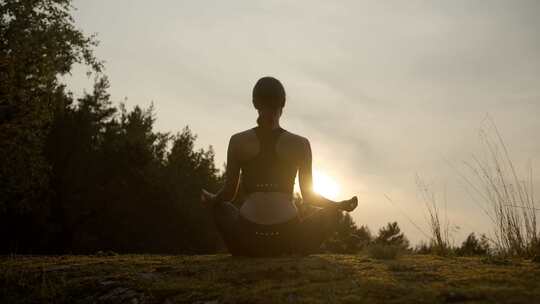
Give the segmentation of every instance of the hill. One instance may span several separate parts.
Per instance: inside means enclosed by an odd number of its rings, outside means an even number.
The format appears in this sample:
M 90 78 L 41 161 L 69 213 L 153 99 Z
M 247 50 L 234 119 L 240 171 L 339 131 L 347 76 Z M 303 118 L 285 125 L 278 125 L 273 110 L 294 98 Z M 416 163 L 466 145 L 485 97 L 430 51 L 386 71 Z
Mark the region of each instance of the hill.
M 0 303 L 213 303 L 442 303 L 532 303 L 540 300 L 540 264 L 525 260 L 513 260 L 482 258 L 446 258 L 424 255 L 405 255 L 396 260 L 375 260 L 363 255 L 315 255 L 307 257 L 265 258 L 252 259 L 231 257 L 227 255 L 178 256 L 102 254 L 94 256 L 8 257 L 0 257 Z

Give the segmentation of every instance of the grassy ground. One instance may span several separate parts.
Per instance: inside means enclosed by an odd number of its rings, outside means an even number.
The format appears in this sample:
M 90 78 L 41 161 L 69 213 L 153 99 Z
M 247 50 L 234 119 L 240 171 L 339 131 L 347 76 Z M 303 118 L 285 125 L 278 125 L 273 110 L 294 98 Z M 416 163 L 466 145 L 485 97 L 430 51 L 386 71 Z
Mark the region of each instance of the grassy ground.
M 494 303 L 540 303 L 540 264 L 525 260 L 503 260 L 480 258 L 444 258 L 420 255 L 407 255 L 395 260 L 375 260 L 362 255 L 316 255 L 307 257 L 265 258 L 254 259 L 234 258 L 228 255 L 182 256 L 136 255 L 118 255 L 114 256 L 0 257 L 0 303 L 205 303 L 209 304 L 226 303 L 456 303 L 463 302 Z

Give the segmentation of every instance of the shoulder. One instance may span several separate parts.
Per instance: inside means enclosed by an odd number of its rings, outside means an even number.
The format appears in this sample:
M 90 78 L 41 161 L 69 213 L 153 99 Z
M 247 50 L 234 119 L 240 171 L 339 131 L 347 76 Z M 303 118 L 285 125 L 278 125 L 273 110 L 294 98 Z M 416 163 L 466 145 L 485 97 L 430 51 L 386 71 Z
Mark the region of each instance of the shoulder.
M 310 144 L 308 139 L 305 137 L 289 131 L 285 129 L 285 131 L 282 135 L 283 141 L 284 141 L 289 145 L 295 147 L 295 148 L 304 150 L 308 148 L 309 148 Z
M 247 130 L 235 133 L 230 137 L 229 143 L 232 144 L 236 144 L 241 143 L 254 138 L 255 137 L 256 137 L 255 133 L 253 129 L 249 129 Z
M 293 141 L 299 144 L 309 144 L 309 140 L 305 137 L 289 131 L 287 130 L 285 130 L 283 134 L 283 136 L 287 138 L 288 140 Z

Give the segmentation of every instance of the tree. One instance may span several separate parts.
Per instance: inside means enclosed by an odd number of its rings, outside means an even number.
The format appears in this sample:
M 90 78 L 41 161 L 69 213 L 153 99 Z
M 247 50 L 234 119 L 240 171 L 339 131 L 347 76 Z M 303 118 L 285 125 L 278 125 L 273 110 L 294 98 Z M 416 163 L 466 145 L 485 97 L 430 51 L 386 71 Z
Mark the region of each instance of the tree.
M 172 137 L 172 148 L 166 159 L 166 169 L 168 190 L 178 211 L 178 223 L 182 223 L 181 232 L 177 236 L 183 247 L 192 252 L 214 252 L 219 246 L 219 237 L 207 210 L 204 210 L 199 201 L 200 189 L 203 187 L 216 192 L 222 182 L 222 178 L 214 164 L 214 153 L 211 147 L 206 151 L 193 149 L 196 137 L 187 126 L 182 132 Z
M 57 225 L 55 229 L 61 232 L 49 241 L 52 247 L 63 248 L 72 248 L 74 240 L 80 241 L 84 238 L 76 234 L 84 224 L 96 215 L 103 200 L 93 201 L 96 197 L 100 199 L 103 194 L 104 168 L 99 153 L 104 141 L 104 134 L 107 127 L 111 122 L 117 110 L 112 104 L 108 93 L 109 83 L 106 77 L 96 79 L 92 94 L 86 93 L 74 104 L 70 99 L 62 106 L 56 109 L 52 126 L 46 141 L 46 156 L 51 167 L 49 188 L 50 192 L 50 220 Z M 52 237 L 55 231 L 50 231 L 48 237 Z
M 390 222 L 384 227 L 380 229 L 376 238 L 375 241 L 376 244 L 396 246 L 400 247 L 403 249 L 409 249 L 409 241 L 401 231 L 397 223 L 398 222 Z
M 489 241 L 485 235 L 481 235 L 480 239 L 477 238 L 474 232 L 469 234 L 462 244 L 460 248 L 457 249 L 457 253 L 460 255 L 470 256 L 473 255 L 484 255 L 489 254 L 490 248 Z
M 372 234 L 370 230 L 366 225 L 361 225 L 358 229 L 355 234 L 359 242 L 359 244 L 360 248 L 364 248 L 373 242 L 373 238 Z
M 368 227 L 364 225 L 359 228 L 355 223 L 350 214 L 341 212 L 338 221 L 337 228 L 333 235 L 322 244 L 322 248 L 327 251 L 335 253 L 354 253 L 359 251 L 364 248 L 372 242 L 372 237 Z
M 0 2 L 0 215 L 6 219 L 3 223 L 7 227 L 0 227 L 2 231 L 12 230 L 18 234 L 2 235 L 2 239 L 8 238 L 11 245 L 18 244 L 35 232 L 30 225 L 22 225 L 27 220 L 36 221 L 47 213 L 47 201 L 50 167 L 45 158 L 44 151 L 45 141 L 51 126 L 56 107 L 70 99 L 58 77 L 69 72 L 75 63 L 87 64 L 95 72 L 101 71 L 101 63 L 94 58 L 92 50 L 97 43 L 92 36 L 88 37 L 75 27 L 70 13 L 71 5 L 69 0 L 6 0 Z

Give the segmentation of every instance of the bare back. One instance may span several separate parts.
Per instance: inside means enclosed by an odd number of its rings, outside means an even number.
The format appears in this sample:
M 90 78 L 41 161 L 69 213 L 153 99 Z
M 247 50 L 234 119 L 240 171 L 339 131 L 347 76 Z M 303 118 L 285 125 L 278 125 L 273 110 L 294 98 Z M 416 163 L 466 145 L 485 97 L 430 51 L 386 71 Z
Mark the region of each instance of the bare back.
M 249 191 L 245 201 L 240 210 L 242 215 L 252 221 L 261 224 L 273 224 L 287 221 L 297 216 L 298 211 L 293 201 L 292 190 L 296 173 L 303 168 L 311 157 L 308 139 L 284 130 L 276 136 L 274 145 L 270 148 L 275 151 L 276 158 L 280 160 L 280 165 L 265 162 L 264 158 L 260 158 L 266 148 L 261 141 L 261 137 L 254 128 L 232 135 L 229 145 L 228 163 L 232 162 L 231 169 L 239 168 L 244 179 L 252 179 L 250 171 L 250 163 L 261 166 L 260 170 L 265 171 L 278 170 L 278 174 L 287 171 L 292 174 L 292 181 L 288 178 L 284 185 L 280 185 L 275 191 L 271 189 L 257 189 L 256 186 L 268 187 L 276 184 L 268 183 L 260 183 L 251 187 L 256 189 Z M 242 182 L 249 185 L 250 180 Z M 285 187 L 285 191 L 279 191 Z

